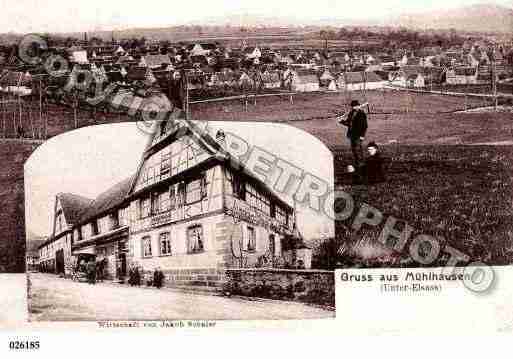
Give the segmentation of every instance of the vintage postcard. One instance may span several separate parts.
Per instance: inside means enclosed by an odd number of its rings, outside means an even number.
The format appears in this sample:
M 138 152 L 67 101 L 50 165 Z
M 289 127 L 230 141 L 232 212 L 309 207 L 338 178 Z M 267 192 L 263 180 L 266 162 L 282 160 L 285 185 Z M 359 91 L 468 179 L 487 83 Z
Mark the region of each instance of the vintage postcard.
M 442 317 L 448 330 L 468 329 L 480 323 L 483 331 L 511 332 L 513 285 L 509 284 L 513 260 L 513 6 L 510 1 L 357 2 L 206 2 L 177 4 L 161 1 L 68 3 L 66 1 L 2 1 L 0 19 L 0 204 L 0 291 L 0 328 L 80 328 L 141 330 L 145 327 L 299 327 L 307 325 L 343 332 L 432 331 Z M 374 303 L 386 305 L 389 311 L 363 310 Z M 10 346 L 38 350 L 33 342 Z

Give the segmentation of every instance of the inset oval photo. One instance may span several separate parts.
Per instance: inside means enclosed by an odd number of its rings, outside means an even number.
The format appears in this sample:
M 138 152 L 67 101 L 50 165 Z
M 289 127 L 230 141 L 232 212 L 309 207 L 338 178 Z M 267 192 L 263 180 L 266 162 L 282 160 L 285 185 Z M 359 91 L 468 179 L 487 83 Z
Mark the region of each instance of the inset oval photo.
M 29 240 L 37 238 L 37 261 L 28 263 L 30 280 L 29 305 L 31 320 L 215 319 L 334 318 L 334 266 L 326 253 L 326 243 L 332 243 L 335 237 L 334 184 L 333 157 L 331 151 L 315 137 L 299 129 L 275 123 L 168 121 L 153 122 L 151 127 L 134 123 L 94 126 L 65 133 L 49 140 L 39 147 L 25 164 L 26 229 Z

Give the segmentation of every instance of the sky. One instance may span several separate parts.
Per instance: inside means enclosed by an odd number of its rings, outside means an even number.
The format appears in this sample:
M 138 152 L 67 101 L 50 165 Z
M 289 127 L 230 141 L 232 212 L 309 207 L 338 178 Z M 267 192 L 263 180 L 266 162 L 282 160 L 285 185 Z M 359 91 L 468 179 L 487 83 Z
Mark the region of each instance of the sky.
M 148 141 L 148 135 L 140 131 L 134 123 L 92 126 L 68 132 L 52 138 L 40 146 L 30 157 L 25 164 L 25 209 L 27 232 L 42 236 L 50 235 L 52 228 L 52 219 L 56 194 L 60 192 L 68 192 L 84 196 L 92 199 L 112 186 L 136 172 L 139 161 Z M 273 123 L 209 122 L 213 134 L 221 127 L 226 133 L 233 133 L 242 138 L 252 145 L 256 145 L 318 177 L 324 179 L 332 187 L 334 182 L 333 157 L 328 148 L 312 135 L 290 126 Z M 299 204 L 296 208 L 298 226 L 306 239 L 326 235 L 334 235 L 334 224 L 331 219 Z M 293 206 L 293 200 L 286 196 L 282 198 Z
M 203 0 L 189 1 L 150 0 L 142 1 L 110 0 L 69 1 L 59 0 L 0 0 L 0 33 L 9 32 L 65 32 L 121 29 L 129 27 L 150 27 L 175 25 L 199 21 L 203 18 L 222 17 L 228 14 L 257 14 L 269 16 L 292 17 L 299 19 L 340 18 L 363 19 L 378 18 L 394 14 L 428 11 L 453 8 L 480 3 L 491 3 L 511 7 L 513 6 L 512 0 L 395 0 L 380 1 L 376 0 L 361 0 L 352 2 L 336 0 L 301 1 L 295 0 L 271 0 L 207 1 Z

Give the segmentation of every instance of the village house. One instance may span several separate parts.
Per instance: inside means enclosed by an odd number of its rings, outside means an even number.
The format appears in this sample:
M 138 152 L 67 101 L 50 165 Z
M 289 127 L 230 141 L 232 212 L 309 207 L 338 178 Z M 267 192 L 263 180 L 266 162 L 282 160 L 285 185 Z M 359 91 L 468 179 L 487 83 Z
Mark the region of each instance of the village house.
M 70 275 L 73 268 L 71 250 L 72 242 L 72 230 L 74 225 L 78 223 L 80 216 L 88 207 L 92 203 L 91 199 L 79 195 L 67 193 L 58 193 L 55 198 L 54 207 L 54 211 L 52 217 L 52 233 L 44 243 L 39 246 L 39 266 L 41 271 Z
M 195 43 L 197 44 L 192 44 L 188 46 L 189 54 L 192 56 L 206 56 L 211 54 L 215 51 L 217 47 L 215 44 L 209 43 Z
M 384 80 L 374 72 L 344 72 L 339 75 L 337 79 L 337 84 L 338 88 L 347 91 L 357 91 L 366 90 L 381 89 L 386 85 L 386 81 Z
M 407 76 L 407 80 L 406 84 L 408 88 L 420 88 L 425 87 L 425 81 L 424 76 L 420 73 L 412 73 Z
M 328 69 L 325 69 L 319 78 L 320 86 L 328 87 L 330 84 L 335 78 Z
M 261 78 L 262 82 L 264 88 L 269 89 L 271 89 L 280 88 L 282 83 L 280 76 L 280 74 L 276 71 L 271 71 L 271 72 L 266 70 L 261 74 Z
M 261 57 L 262 55 L 261 50 L 257 47 L 246 47 L 243 51 L 245 58 L 253 60 Z
M 284 82 L 286 87 L 289 87 L 290 91 L 303 92 L 308 92 L 319 91 L 319 79 L 317 75 L 309 71 L 294 70 L 290 70 L 287 74 L 284 74 L 285 77 Z
M 139 66 L 143 67 L 147 67 L 151 69 L 159 68 L 163 66 L 167 66 L 172 64 L 169 55 L 156 54 L 154 55 L 148 55 L 141 57 L 141 59 L 139 63 Z
M 404 79 L 404 87 L 413 88 L 420 88 L 425 87 L 425 78 L 423 74 L 424 68 L 415 66 L 405 66 L 398 71 L 403 73 L 402 79 Z
M 27 238 L 26 247 L 26 272 L 39 271 L 40 256 L 39 258 L 40 253 L 39 248 L 47 239 L 46 237 L 35 237 L 31 236 L 31 238 Z
M 20 96 L 26 96 L 32 94 L 32 75 L 28 72 L 14 71 L 8 70 L 4 70 L 0 75 L 0 91 L 9 93 L 13 95 Z
M 83 64 L 89 63 L 89 62 L 86 50 L 76 50 L 74 51 L 70 51 L 69 58 L 70 62 L 74 63 Z
M 92 258 L 105 264 L 106 277 L 114 279 L 126 276 L 128 267 L 138 265 L 147 276 L 158 266 L 166 275 L 166 286 L 219 286 L 223 268 L 268 267 L 290 265 L 306 268 L 311 267 L 311 250 L 305 245 L 296 225 L 294 209 L 251 172 L 237 165 L 237 161 L 227 150 L 230 138 L 220 129 L 214 137 L 183 121 L 179 121 L 178 125 L 165 122 L 156 125 L 135 174 L 107 190 L 93 200 L 70 194 L 59 194 L 56 199 L 54 215 L 55 227 L 52 238 L 40 247 L 41 269 L 56 272 L 68 272 L 63 263 L 77 263 L 82 258 Z
M 396 66 L 397 64 L 397 63 L 393 57 L 389 55 L 382 55 L 380 56 L 379 56 L 378 60 L 382 68 Z
M 448 69 L 446 72 L 446 84 L 456 85 L 477 84 L 477 76 L 478 74 L 477 67 L 457 67 L 453 69 Z
M 390 71 L 388 74 L 388 78 L 389 84 L 395 86 L 406 87 L 407 79 L 405 72 L 404 72 L 400 70 L 396 70 L 394 71 Z
M 255 83 L 255 82 L 251 76 L 247 73 L 246 72 L 242 72 L 239 77 L 238 79 L 238 83 L 241 88 L 246 89 L 250 89 L 254 87 Z

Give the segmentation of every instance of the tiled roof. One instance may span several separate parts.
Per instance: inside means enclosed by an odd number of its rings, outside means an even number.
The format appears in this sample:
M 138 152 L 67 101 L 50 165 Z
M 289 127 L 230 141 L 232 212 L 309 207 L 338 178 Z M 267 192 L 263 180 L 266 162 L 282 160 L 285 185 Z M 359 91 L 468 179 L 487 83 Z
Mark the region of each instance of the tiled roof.
M 168 55 L 164 55 L 158 54 L 160 55 L 148 55 L 144 56 L 144 60 L 147 66 L 150 67 L 159 67 L 163 64 L 167 64 L 165 65 L 171 64 L 171 61 L 169 56 Z
M 145 67 L 132 67 L 128 69 L 127 78 L 128 80 L 133 81 L 138 81 L 136 80 L 142 81 L 146 80 L 147 68 Z
M 130 188 L 132 182 L 133 176 L 131 176 L 116 184 L 101 194 L 92 201 L 85 212 L 84 211 L 80 217 L 80 222 L 84 223 L 88 220 L 96 217 L 101 214 L 106 212 L 120 205 L 124 200 Z
M 68 193 L 60 193 L 56 195 L 59 200 L 62 207 L 64 216 L 68 224 L 74 224 L 78 222 L 81 216 L 89 207 L 93 200 L 79 195 Z

